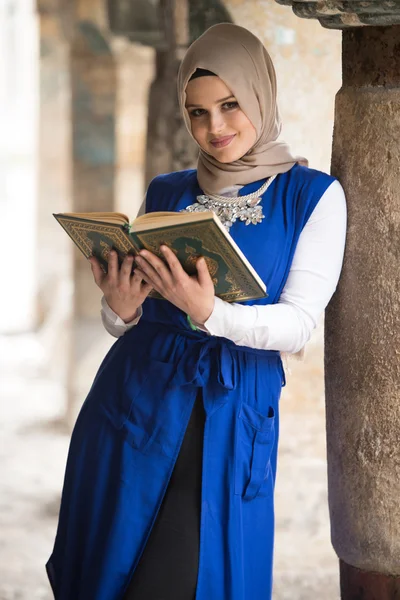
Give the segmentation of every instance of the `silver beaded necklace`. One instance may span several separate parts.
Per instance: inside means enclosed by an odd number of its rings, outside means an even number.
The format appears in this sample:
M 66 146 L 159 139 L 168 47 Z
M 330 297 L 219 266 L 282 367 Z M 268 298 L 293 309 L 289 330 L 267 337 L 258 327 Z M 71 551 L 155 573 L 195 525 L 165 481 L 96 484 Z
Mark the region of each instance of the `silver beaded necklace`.
M 233 224 L 238 220 L 245 222 L 246 225 L 261 223 L 265 216 L 262 211 L 262 206 L 258 205 L 262 201 L 262 196 L 277 176 L 273 175 L 256 191 L 246 195 L 233 198 L 229 198 L 218 194 L 203 194 L 196 197 L 197 202 L 188 206 L 179 212 L 203 212 L 211 210 L 217 215 L 228 232 Z

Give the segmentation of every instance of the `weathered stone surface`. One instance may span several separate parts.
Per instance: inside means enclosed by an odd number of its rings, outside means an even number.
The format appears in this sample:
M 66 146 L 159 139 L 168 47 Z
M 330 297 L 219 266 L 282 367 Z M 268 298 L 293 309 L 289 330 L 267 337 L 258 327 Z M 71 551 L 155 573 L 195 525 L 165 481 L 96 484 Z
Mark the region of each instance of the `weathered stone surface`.
M 176 90 L 177 74 L 182 56 L 189 43 L 188 3 L 184 0 L 179 0 L 173 4 L 168 0 L 161 0 L 160 7 L 164 24 L 163 30 L 168 49 L 156 51 L 156 76 L 150 88 L 149 99 L 148 126 L 146 155 L 146 171 L 145 176 L 147 185 L 153 177 L 161 172 L 168 172 L 195 166 L 198 153 L 197 147 L 187 132 L 182 118 L 181 118 Z
M 332 541 L 338 556 L 348 564 L 363 570 L 400 576 L 400 455 L 399 442 L 400 420 L 400 271 L 399 267 L 400 249 L 400 90 L 397 73 L 400 69 L 400 53 L 396 54 L 385 69 L 382 59 L 398 39 L 398 27 L 375 30 L 366 28 L 344 34 L 345 80 L 336 100 L 332 171 L 341 182 L 346 192 L 348 204 L 348 233 L 343 272 L 337 291 L 326 312 L 326 348 L 325 355 L 326 379 L 328 472 Z M 360 74 L 367 63 L 369 75 Z
M 168 38 L 164 30 L 164 20 L 161 16 L 157 6 L 163 3 L 150 0 L 107 0 L 107 8 L 110 30 L 117 35 L 124 35 L 133 42 L 138 42 L 164 51 L 168 50 Z M 189 28 L 188 34 L 190 43 L 196 39 L 208 28 L 214 24 L 222 22 L 232 22 L 232 19 L 222 0 L 187 0 L 186 4 L 188 12 Z
M 341 586 L 341 599 L 352 600 L 377 600 L 397 600 L 400 596 L 400 577 L 387 576 L 379 573 L 373 573 L 360 570 L 350 566 L 342 561 L 340 561 Z
M 294 13 L 299 17 L 311 19 L 318 19 L 323 27 L 335 29 L 345 29 L 367 25 L 386 26 L 400 24 L 400 3 L 396 0 L 316 0 L 312 1 L 296 0 L 274 0 L 280 4 L 292 6 Z
M 133 42 L 137 42 L 157 48 L 165 47 L 165 38 L 159 13 L 156 3 L 149 0 L 107 0 L 107 11 L 110 31 L 114 34 L 125 36 Z
M 211 26 L 217 23 L 226 22 L 232 22 L 232 18 L 226 6 L 226 2 L 218 0 L 193 0 L 189 0 L 189 36 L 190 42 L 194 41 L 198 37 Z
M 400 68 L 399 64 L 400 50 L 400 24 L 389 28 L 373 27 L 349 30 L 343 33 L 343 84 L 348 85 L 359 87 L 364 86 L 392 86 L 400 87 Z

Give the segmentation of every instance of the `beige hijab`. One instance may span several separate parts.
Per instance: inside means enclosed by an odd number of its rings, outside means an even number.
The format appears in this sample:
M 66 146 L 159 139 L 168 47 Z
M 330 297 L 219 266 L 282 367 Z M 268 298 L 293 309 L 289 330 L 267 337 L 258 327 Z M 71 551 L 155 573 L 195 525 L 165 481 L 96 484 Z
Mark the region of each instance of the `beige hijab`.
M 292 156 L 287 143 L 278 140 L 281 129 L 281 122 L 277 105 L 277 93 L 276 76 L 273 64 L 269 55 L 259 39 L 243 27 L 231 24 L 218 24 L 210 28 L 190 46 L 183 59 L 178 73 L 178 93 L 180 105 L 187 129 L 191 135 L 190 117 L 185 107 L 187 83 L 197 68 L 209 70 L 219 76 L 230 89 L 236 98 L 241 108 L 256 129 L 257 137 L 255 145 L 240 159 L 231 163 L 221 163 L 200 148 L 198 163 L 198 179 L 200 187 L 207 193 L 216 193 L 226 187 L 238 184 L 244 185 L 272 175 L 287 172 L 297 162 L 308 165 L 306 158 Z

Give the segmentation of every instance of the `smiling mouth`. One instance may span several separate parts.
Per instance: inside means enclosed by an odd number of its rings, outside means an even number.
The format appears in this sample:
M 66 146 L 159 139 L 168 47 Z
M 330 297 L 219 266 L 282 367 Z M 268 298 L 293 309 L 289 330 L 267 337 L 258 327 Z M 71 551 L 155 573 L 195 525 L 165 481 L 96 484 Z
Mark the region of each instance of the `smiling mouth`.
M 226 136 L 219 138 L 214 139 L 209 142 L 216 148 L 221 148 L 225 147 L 230 144 L 230 143 L 234 138 L 236 134 L 228 136 Z

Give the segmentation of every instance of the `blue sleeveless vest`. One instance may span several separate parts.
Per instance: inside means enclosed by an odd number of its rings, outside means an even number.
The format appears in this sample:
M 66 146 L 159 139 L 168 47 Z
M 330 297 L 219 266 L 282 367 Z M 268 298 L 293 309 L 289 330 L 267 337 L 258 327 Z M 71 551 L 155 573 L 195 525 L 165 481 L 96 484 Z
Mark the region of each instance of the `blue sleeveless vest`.
M 71 439 L 55 546 L 46 568 L 57 600 L 118 600 L 122 598 L 146 544 L 170 479 L 196 396 L 198 386 L 202 387 L 206 419 L 204 435 L 199 567 L 196 600 L 270 600 L 272 591 L 272 568 L 274 525 L 273 493 L 275 480 L 279 425 L 278 406 L 284 375 L 279 352 L 240 347 L 226 339 L 191 331 L 184 313 L 165 300 L 147 299 L 143 306 L 143 316 L 138 325 L 116 341 L 102 362 L 78 418 Z M 265 219 L 255 226 L 236 221 L 230 233 L 267 286 L 268 297 L 248 304 L 272 304 L 278 301 L 287 278 L 300 234 L 320 198 L 334 179 L 320 172 L 296 165 L 289 172 L 279 175 L 264 194 L 262 202 Z M 194 169 L 155 177 L 149 186 L 146 210 L 179 210 L 193 203 L 200 190 Z M 242 187 L 240 195 L 251 193 L 261 186 L 261 180 Z

